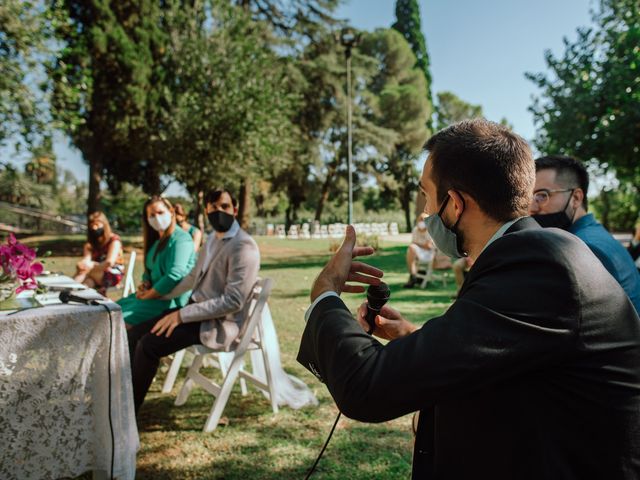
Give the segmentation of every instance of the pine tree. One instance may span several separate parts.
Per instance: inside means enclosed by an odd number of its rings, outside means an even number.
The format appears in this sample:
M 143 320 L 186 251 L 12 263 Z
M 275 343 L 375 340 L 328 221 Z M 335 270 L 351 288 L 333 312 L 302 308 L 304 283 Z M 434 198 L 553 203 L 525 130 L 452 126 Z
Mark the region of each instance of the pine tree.
M 397 0 L 396 5 L 396 21 L 391 27 L 402 34 L 405 39 L 411 46 L 413 52 L 416 57 L 416 68 L 423 72 L 427 81 L 426 84 L 426 92 L 429 102 L 433 105 L 431 90 L 432 78 L 430 72 L 430 63 L 425 38 L 421 30 L 421 23 L 419 7 L 417 0 Z

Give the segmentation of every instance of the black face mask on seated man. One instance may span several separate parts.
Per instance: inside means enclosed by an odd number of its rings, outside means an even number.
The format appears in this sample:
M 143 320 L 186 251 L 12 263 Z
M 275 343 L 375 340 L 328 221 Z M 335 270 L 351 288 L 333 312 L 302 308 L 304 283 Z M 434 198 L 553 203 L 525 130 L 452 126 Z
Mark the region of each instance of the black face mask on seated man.
M 227 212 L 221 211 L 214 211 L 207 214 L 210 223 L 215 231 L 222 233 L 226 232 L 230 229 L 233 224 L 235 217 Z
M 566 210 L 571 200 L 571 196 L 561 211 L 547 214 L 540 214 L 532 215 L 532 218 L 536 220 L 543 228 L 553 227 L 568 230 L 571 226 L 573 222 L 573 218 L 575 215 L 575 209 L 572 215 L 567 215 Z

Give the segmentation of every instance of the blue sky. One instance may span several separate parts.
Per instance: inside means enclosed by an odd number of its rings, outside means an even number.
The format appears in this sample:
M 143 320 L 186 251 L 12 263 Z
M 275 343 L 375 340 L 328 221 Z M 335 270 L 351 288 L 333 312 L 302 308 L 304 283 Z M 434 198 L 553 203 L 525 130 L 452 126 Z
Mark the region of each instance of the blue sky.
M 594 6 L 591 0 L 419 0 L 423 29 L 431 62 L 432 92 L 450 90 L 466 101 L 482 105 L 486 117 L 497 122 L 504 116 L 513 125 L 515 131 L 530 141 L 535 135 L 533 119 L 527 108 L 532 104 L 531 95 L 536 92 L 535 85 L 524 77 L 525 72 L 545 72 L 544 51 L 549 49 L 558 54 L 564 52 L 562 38 L 576 39 L 576 27 L 591 25 L 589 9 Z M 370 30 L 380 27 L 389 27 L 395 20 L 395 0 L 349 0 L 338 12 L 340 17 L 350 19 L 352 24 L 358 28 Z
M 524 77 L 525 72 L 545 72 L 544 51 L 548 49 L 559 55 L 563 50 L 562 38 L 576 39 L 576 27 L 591 25 L 589 9 L 595 6 L 592 0 L 420 0 L 423 29 L 430 57 L 433 81 L 432 92 L 450 90 L 466 101 L 482 105 L 486 117 L 497 121 L 504 117 L 514 126 L 515 131 L 531 141 L 535 134 L 533 119 L 527 109 L 532 103 L 531 97 L 536 91 L 535 85 Z M 349 19 L 351 24 L 361 29 L 372 30 L 379 27 L 388 28 L 395 20 L 395 0 L 347 0 L 337 13 L 339 17 Z M 63 136 L 59 134 L 54 145 L 59 167 L 70 170 L 80 179 L 87 180 L 88 168 L 77 151 L 71 147 Z M 168 193 L 179 193 L 175 184 Z

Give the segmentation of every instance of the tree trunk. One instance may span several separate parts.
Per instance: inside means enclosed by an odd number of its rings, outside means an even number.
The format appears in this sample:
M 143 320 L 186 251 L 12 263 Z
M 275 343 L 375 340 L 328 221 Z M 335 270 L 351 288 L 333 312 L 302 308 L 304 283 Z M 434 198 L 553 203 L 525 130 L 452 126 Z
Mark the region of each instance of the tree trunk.
M 405 220 L 408 233 L 411 232 L 413 228 L 413 222 L 411 216 L 411 192 L 408 188 L 404 188 L 402 192 L 401 204 L 405 215 Z
M 144 193 L 151 196 L 156 195 L 162 195 L 162 187 L 160 179 L 160 175 L 158 171 L 158 164 L 151 163 L 147 168 L 145 174 L 144 181 L 142 186 Z
M 602 189 L 600 193 L 600 197 L 602 202 L 602 215 L 601 222 L 605 229 L 609 230 L 609 215 L 611 206 L 609 197 L 608 192 Z
M 239 201 L 238 217 L 238 221 L 242 229 L 248 230 L 250 218 L 251 189 L 251 177 L 245 177 L 242 181 L 240 188 Z
M 337 167 L 337 163 L 333 163 L 328 166 L 327 177 L 324 182 L 322 187 L 321 194 L 316 210 L 314 220 L 320 222 L 323 209 L 325 203 L 328 198 L 330 186 L 336 171 Z
M 89 161 L 89 187 L 87 207 L 87 215 L 92 213 L 101 209 L 101 190 L 100 185 L 102 178 L 102 162 L 96 158 L 91 158 Z
M 205 229 L 204 212 L 203 208 L 204 202 L 204 194 L 203 190 L 198 190 L 196 197 L 195 214 L 196 222 L 199 229 L 204 233 Z

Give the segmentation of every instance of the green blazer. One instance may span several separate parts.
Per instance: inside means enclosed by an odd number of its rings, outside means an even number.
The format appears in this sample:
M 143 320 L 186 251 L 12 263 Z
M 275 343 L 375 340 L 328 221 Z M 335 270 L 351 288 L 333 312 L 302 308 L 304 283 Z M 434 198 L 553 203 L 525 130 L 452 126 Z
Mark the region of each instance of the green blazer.
M 150 247 L 145 259 L 145 271 L 142 277 L 144 281 L 149 281 L 151 285 L 159 294 L 164 295 L 172 290 L 191 270 L 195 264 L 196 259 L 192 237 L 178 226 L 169 238 L 163 249 L 156 253 L 158 246 L 158 240 Z M 134 293 L 118 301 L 122 308 L 124 321 L 129 324 L 138 324 L 157 316 L 167 309 L 186 305 L 191 292 L 187 291 L 174 299 L 164 299 L 142 300 L 137 299 Z

